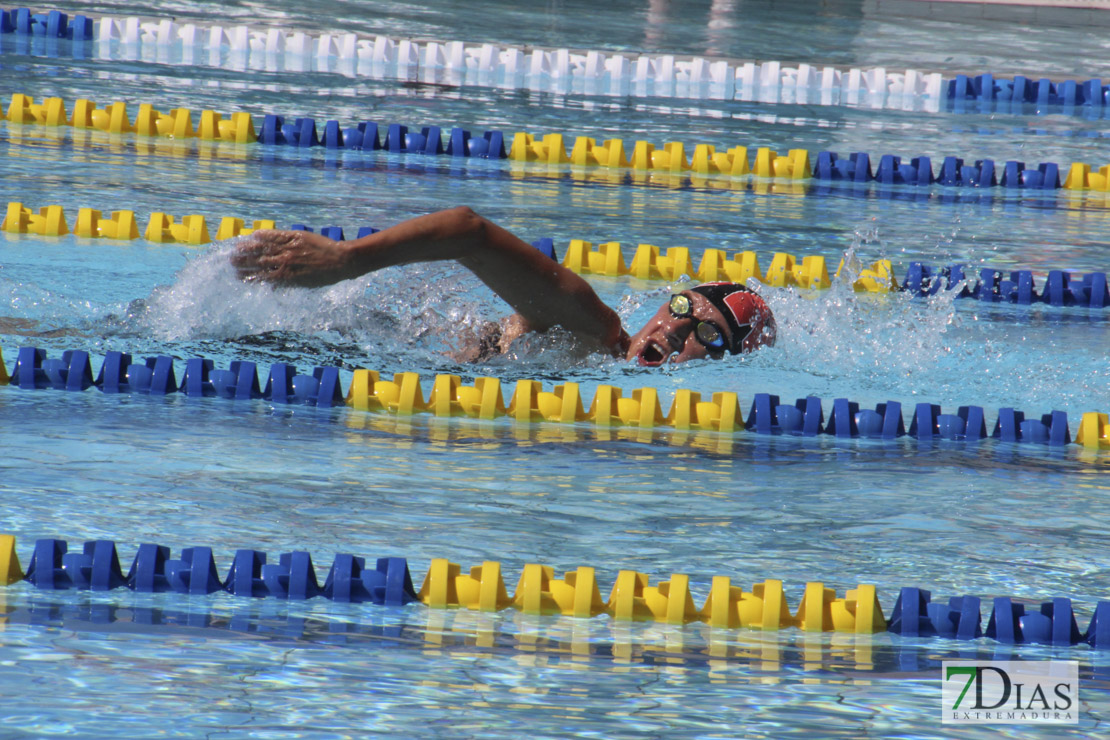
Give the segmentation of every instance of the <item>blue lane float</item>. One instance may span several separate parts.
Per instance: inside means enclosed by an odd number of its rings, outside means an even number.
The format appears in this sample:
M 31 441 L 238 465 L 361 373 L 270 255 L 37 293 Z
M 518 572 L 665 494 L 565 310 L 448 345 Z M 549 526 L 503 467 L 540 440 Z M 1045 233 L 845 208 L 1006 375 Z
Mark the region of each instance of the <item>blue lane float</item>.
M 71 588 L 74 584 L 72 580 L 66 573 L 64 567 L 64 557 L 67 551 L 67 543 L 61 540 L 53 539 L 38 539 L 36 543 L 31 560 L 27 569 L 25 579 L 38 588 L 50 590 Z
M 974 596 L 950 597 L 948 604 L 936 603 L 928 603 L 928 614 L 933 627 L 938 637 L 963 640 L 980 639 L 983 635 L 981 620 L 981 600 Z
M 281 554 L 278 563 L 264 564 L 261 569 L 261 579 L 272 597 L 289 600 L 304 600 L 318 596 L 323 592 L 318 583 L 310 554 L 302 551 Z
M 1056 307 L 1110 308 L 1110 293 L 1105 272 L 1094 272 L 1081 275 L 1060 270 L 1050 270 L 1039 291 L 1032 271 L 1018 270 L 1009 272 L 1008 277 L 1003 271 L 983 267 L 977 277 L 967 277 L 963 265 L 951 265 L 940 268 L 918 262 L 911 262 L 901 288 L 918 296 L 933 295 L 942 290 L 958 290 L 956 298 L 968 298 L 988 303 L 1005 303 L 1028 306 L 1041 303 Z
M 45 13 L 36 13 L 27 8 L 17 8 L 9 11 L 0 9 L 0 33 L 13 33 L 25 36 L 40 37 L 51 39 L 88 40 L 93 39 L 93 23 L 91 18 L 79 14 L 70 19 L 67 14 L 53 9 Z
M 194 595 L 207 595 L 223 589 L 223 584 L 218 576 L 212 551 L 210 547 L 191 547 L 183 550 L 179 559 L 168 559 L 163 561 L 163 572 L 170 591 Z
M 384 138 L 377 122 L 365 121 L 344 129 L 337 120 L 329 120 L 323 126 L 323 135 L 318 135 L 315 119 L 305 117 L 296 118 L 292 123 L 286 123 L 285 117 L 268 113 L 263 119 L 257 138 L 260 143 L 273 146 L 290 146 L 303 148 L 320 147 L 333 150 L 384 151 L 395 154 L 418 154 L 432 156 L 465 157 L 507 159 L 503 132 L 495 130 L 486 131 L 479 137 L 472 136 L 470 131 L 458 126 L 449 130 L 445 147 L 443 130 L 438 126 L 423 126 L 417 131 L 398 123 L 384 125 Z
M 950 103 L 949 108 L 954 109 L 957 102 L 973 101 L 985 103 L 1012 103 L 1019 113 L 1025 103 L 1036 105 L 1039 110 L 1051 106 L 1062 109 L 1078 106 L 1098 111 L 1106 106 L 1110 95 L 1110 85 L 1104 85 L 1101 79 L 1094 78 L 1083 81 L 1069 80 L 1054 82 L 1046 78 L 1034 80 L 1019 74 L 1010 79 L 996 78 L 993 74 L 985 73 L 973 76 L 960 74 L 946 83 L 946 98 Z
M 1030 190 L 1056 190 L 1062 188 L 1059 165 L 1053 162 L 1040 163 L 1035 168 L 1027 167 L 1024 162 L 1016 160 L 1006 161 L 999 170 L 992 159 L 975 160 L 973 164 L 966 164 L 964 159 L 954 156 L 947 156 L 943 159 L 938 173 L 933 172 L 931 159 L 926 156 L 913 157 L 905 164 L 901 156 L 888 154 L 879 156 L 877 169 L 872 171 L 870 154 L 863 152 L 853 152 L 845 159 L 835 152 L 824 151 L 818 153 L 811 177 L 819 182 L 876 183 L 884 185 L 930 186 L 936 184 L 944 187 L 1025 189 Z
M 1072 443 L 1066 413 L 1058 411 L 1043 415 L 1040 420 L 1026 420 L 1023 413 L 1009 408 L 1000 408 L 993 434 L 987 434 L 984 409 L 979 406 L 960 406 L 954 414 L 943 414 L 940 405 L 924 402 L 915 405 L 907 432 L 900 402 L 879 403 L 875 409 L 861 409 L 858 403 L 845 398 L 835 399 L 826 424 L 821 399 L 814 397 L 799 399 L 791 406 L 780 403 L 778 395 L 757 392 L 754 397 L 745 425 L 746 430 L 763 435 L 782 435 L 805 436 L 827 435 L 844 438 L 894 439 L 905 435 L 921 441 L 936 440 L 976 442 L 990 437 L 1003 442 L 1021 443 L 1032 442 L 1058 446 Z
M 243 597 L 270 597 L 295 600 L 303 600 L 321 596 L 337 601 L 399 606 L 417 600 L 406 558 L 395 557 L 379 558 L 374 568 L 367 569 L 365 558 L 337 553 L 323 588 L 318 584 L 310 553 L 300 551 L 282 554 L 277 563 L 267 564 L 266 554 L 256 550 L 238 550 L 226 578 L 220 579 L 211 547 L 183 548 L 179 558 L 172 558 L 169 547 L 148 543 L 139 546 L 127 576 L 123 575 L 115 542 L 109 540 L 87 541 L 80 552 L 68 552 L 68 542 L 56 539 L 38 539 L 24 579 L 39 589 L 53 590 L 72 589 L 102 591 L 123 588 L 145 593 L 173 592 L 182 594 L 203 595 L 224 591 Z
M 976 441 L 987 438 L 986 426 L 983 408 L 978 406 L 960 406 L 955 415 L 938 413 L 935 418 L 937 436 L 942 439 L 957 441 L 964 440 Z
M 81 552 L 67 553 L 63 558 L 63 568 L 73 584 L 75 588 L 97 591 L 106 591 L 126 586 L 127 581 L 122 572 L 114 542 L 106 540 L 86 541 Z
M 930 591 L 906 586 L 900 592 L 887 630 L 903 636 L 922 637 L 937 637 L 961 640 L 979 639 L 985 636 L 1002 643 L 1011 644 L 1032 643 L 1066 647 L 1084 643 L 1094 646 L 1104 637 L 1096 618 L 1107 613 L 1100 601 L 1087 631 L 1083 632 L 1078 627 L 1070 598 L 1058 597 L 1041 604 L 1036 612 L 1026 612 L 1026 605 L 1005 597 L 995 597 L 985 632 L 981 620 L 981 599 L 968 595 L 950 598 L 947 604 L 932 603 Z
M 130 354 L 117 351 L 109 351 L 93 384 L 105 393 L 134 393 L 148 395 L 163 395 L 179 391 L 173 360 L 167 356 L 148 357 L 143 363 L 134 363 Z
M 262 568 L 266 563 L 266 554 L 260 551 L 248 549 L 237 550 L 225 581 L 225 588 L 234 595 L 243 597 L 263 598 L 270 592 L 262 576 Z
M 889 401 L 877 405 L 875 410 L 862 410 L 853 415 L 856 427 L 861 436 L 865 438 L 891 440 L 905 435 L 905 428 L 901 410 L 901 402 Z

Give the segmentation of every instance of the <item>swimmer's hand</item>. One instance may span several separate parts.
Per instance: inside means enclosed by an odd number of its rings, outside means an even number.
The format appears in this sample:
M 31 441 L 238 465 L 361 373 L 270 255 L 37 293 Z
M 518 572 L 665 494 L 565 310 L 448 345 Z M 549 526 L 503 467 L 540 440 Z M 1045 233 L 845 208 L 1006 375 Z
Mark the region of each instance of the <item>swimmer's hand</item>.
M 339 242 L 315 233 L 304 231 L 259 230 L 246 237 L 231 255 L 230 260 L 240 279 L 249 282 L 266 282 L 281 285 L 301 287 L 320 287 L 358 276 L 361 272 L 353 268 L 347 243 Z

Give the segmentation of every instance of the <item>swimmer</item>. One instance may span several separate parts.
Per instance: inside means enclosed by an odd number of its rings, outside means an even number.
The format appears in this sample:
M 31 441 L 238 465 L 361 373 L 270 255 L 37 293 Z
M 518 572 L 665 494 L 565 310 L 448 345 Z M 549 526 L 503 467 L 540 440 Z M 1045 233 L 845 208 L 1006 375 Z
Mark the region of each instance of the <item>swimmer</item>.
M 322 287 L 391 266 L 453 259 L 469 270 L 516 311 L 487 329 L 470 359 L 479 360 L 507 351 L 513 340 L 528 332 L 543 332 L 558 326 L 571 333 L 585 349 L 605 352 L 647 366 L 744 353 L 775 342 L 776 328 L 772 313 L 759 296 L 736 283 L 705 283 L 673 295 L 638 332 L 629 336 L 615 311 L 605 305 L 585 279 L 552 260 L 521 239 L 464 206 L 417 217 L 359 239 L 340 242 L 306 231 L 260 230 L 243 239 L 230 258 L 241 280 L 304 287 Z

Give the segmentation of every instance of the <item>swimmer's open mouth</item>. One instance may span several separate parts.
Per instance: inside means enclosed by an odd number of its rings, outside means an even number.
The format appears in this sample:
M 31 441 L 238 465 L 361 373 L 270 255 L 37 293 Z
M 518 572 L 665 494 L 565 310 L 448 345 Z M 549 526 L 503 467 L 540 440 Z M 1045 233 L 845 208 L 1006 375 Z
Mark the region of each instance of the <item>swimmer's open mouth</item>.
M 665 348 L 653 341 L 649 341 L 644 346 L 638 355 L 637 360 L 641 366 L 660 366 L 671 353 L 670 348 Z

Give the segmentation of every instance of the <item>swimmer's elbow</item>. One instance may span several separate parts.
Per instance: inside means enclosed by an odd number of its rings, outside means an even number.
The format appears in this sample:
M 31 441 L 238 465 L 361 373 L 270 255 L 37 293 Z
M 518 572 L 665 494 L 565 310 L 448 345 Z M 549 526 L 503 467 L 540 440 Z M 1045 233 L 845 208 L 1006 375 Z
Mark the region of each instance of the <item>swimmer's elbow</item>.
M 457 238 L 464 238 L 473 245 L 479 245 L 485 243 L 490 222 L 468 206 L 460 206 L 441 212 L 444 223 L 444 230 L 446 234 Z

